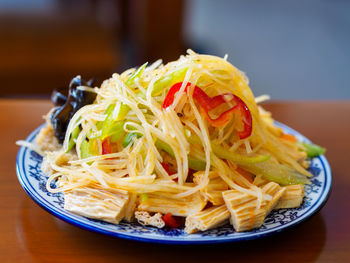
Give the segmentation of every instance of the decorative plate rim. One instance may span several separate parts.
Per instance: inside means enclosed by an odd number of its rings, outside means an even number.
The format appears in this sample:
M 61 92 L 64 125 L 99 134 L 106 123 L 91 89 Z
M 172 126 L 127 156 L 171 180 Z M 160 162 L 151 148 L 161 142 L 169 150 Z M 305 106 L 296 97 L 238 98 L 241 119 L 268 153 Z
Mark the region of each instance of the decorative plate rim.
M 114 231 L 102 228 L 98 225 L 96 226 L 94 221 L 84 222 L 84 217 L 70 213 L 64 210 L 56 207 L 37 192 L 36 187 L 31 184 L 27 178 L 26 172 L 24 168 L 25 156 L 29 149 L 25 147 L 20 147 L 16 160 L 16 169 L 17 177 L 22 187 L 29 196 L 40 206 L 47 211 L 60 219 L 83 229 L 125 239 L 152 243 L 173 244 L 185 245 L 192 244 L 206 244 L 230 242 L 235 242 L 255 239 L 260 238 L 284 231 L 301 223 L 308 219 L 319 211 L 325 204 L 330 196 L 332 185 L 332 174 L 330 166 L 325 156 L 324 155 L 317 157 L 321 164 L 325 179 L 324 186 L 321 193 L 314 204 L 306 212 L 296 219 L 285 224 L 271 229 L 267 229 L 263 232 L 244 232 L 248 234 L 244 236 L 218 236 L 214 237 L 197 235 L 186 235 L 187 238 L 182 238 L 171 236 L 163 236 L 159 235 L 151 236 L 145 236 L 120 230 Z M 287 132 L 296 135 L 306 142 L 310 142 L 310 140 L 298 132 L 286 125 L 275 121 L 275 124 Z M 32 141 L 36 135 L 45 125 L 45 123 L 34 130 L 26 139 L 26 141 Z

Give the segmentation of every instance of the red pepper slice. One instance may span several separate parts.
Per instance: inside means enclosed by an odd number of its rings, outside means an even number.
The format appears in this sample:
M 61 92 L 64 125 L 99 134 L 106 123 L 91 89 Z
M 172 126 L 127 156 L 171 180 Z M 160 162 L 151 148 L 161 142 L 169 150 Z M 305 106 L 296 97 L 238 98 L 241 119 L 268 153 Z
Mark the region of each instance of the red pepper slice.
M 168 163 L 162 162 L 161 164 L 162 166 L 168 174 L 168 175 L 172 175 L 176 173 L 176 171 L 173 171 L 170 167 Z M 188 175 L 186 181 L 187 182 L 191 182 L 192 184 L 193 180 L 193 175 L 196 171 L 190 168 L 189 167 Z M 178 178 L 176 178 L 172 179 L 176 182 L 178 181 Z
M 174 84 L 169 90 L 164 100 L 162 105 L 163 109 L 165 109 L 170 106 L 173 102 L 175 97 L 175 95 L 180 89 L 182 85 L 182 82 L 177 82 L 179 83 Z M 188 82 L 185 88 L 185 92 L 187 92 L 187 88 L 192 84 Z
M 104 154 L 108 154 L 112 153 L 112 149 L 110 140 L 108 139 L 110 138 L 107 138 L 103 140 L 102 145 L 102 152 L 103 156 Z
M 171 169 L 170 168 L 169 164 L 164 162 L 161 163 L 162 166 L 168 174 L 168 175 L 172 175 L 176 173 L 176 171 L 174 171 Z M 173 181 L 178 182 L 178 178 L 174 178 Z
M 182 224 L 177 219 L 173 217 L 171 213 L 168 213 L 164 215 L 163 214 L 162 218 L 165 223 L 165 225 L 171 228 L 177 228 Z
M 226 93 L 212 97 L 209 97 L 202 89 L 197 86 L 194 86 L 193 97 L 201 107 L 201 110 L 205 115 L 211 125 L 215 127 L 219 127 L 224 125 L 229 122 L 232 118 L 234 114 L 240 115 L 244 126 L 243 131 L 237 132 L 241 140 L 250 136 L 252 132 L 252 118 L 251 113 L 247 106 L 242 99 L 235 95 L 231 93 Z M 180 89 L 182 85 L 182 81 L 173 85 L 169 90 L 164 100 L 162 107 L 164 109 L 170 106 L 173 102 L 176 94 Z M 228 103 L 234 101 L 236 105 L 222 113 L 215 119 L 211 118 L 209 115 L 209 111 L 216 108 L 224 103 Z M 191 83 L 187 83 L 184 91 L 187 92 L 190 85 L 191 87 Z
M 176 173 L 177 172 L 172 171 L 170 168 L 170 167 L 168 163 L 162 162 L 161 164 L 162 166 L 169 175 L 172 175 Z

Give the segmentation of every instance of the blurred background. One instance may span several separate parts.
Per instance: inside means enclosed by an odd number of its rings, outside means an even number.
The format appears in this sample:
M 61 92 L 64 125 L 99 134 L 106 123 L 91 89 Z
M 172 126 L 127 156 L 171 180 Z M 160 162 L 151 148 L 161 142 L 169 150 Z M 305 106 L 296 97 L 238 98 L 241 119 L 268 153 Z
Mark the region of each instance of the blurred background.
M 71 78 L 79 74 L 86 79 L 94 76 L 99 82 L 107 78 L 114 72 L 119 72 L 147 61 L 152 62 L 159 58 L 166 62 L 176 59 L 189 48 L 201 53 L 213 54 L 220 56 L 229 55 L 229 61 L 246 73 L 250 79 L 251 86 L 255 95 L 267 93 L 274 99 L 350 99 L 350 1 L 342 0 L 292 0 L 288 1 L 270 0 L 167 0 L 16 0 L 0 0 L 0 97 L 48 97 L 54 87 L 67 86 Z

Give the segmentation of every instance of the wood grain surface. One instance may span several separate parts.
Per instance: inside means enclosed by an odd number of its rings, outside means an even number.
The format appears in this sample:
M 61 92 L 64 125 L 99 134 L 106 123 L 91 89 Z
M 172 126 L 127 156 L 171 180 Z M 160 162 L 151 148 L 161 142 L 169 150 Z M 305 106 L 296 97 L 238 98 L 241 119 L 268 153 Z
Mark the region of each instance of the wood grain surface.
M 50 109 L 51 103 L 45 100 L 0 100 L 1 143 L 0 174 L 0 210 L 1 214 L 0 233 L 0 262 L 146 262 L 159 262 L 163 263 L 178 262 L 331 262 L 350 262 L 350 204 L 350 174 L 349 170 L 350 160 L 350 101 L 320 102 L 272 102 L 265 104 L 265 108 L 273 112 L 275 118 L 297 130 L 315 142 L 327 148 L 326 156 L 332 168 L 334 182 L 331 196 L 323 209 L 306 222 L 292 229 L 264 239 L 235 243 L 201 246 L 181 246 L 140 243 L 110 237 L 80 229 L 50 215 L 31 200 L 21 187 L 17 179 L 15 169 L 15 160 L 18 148 L 15 144 L 16 140 L 23 139 L 44 120 L 40 117 Z

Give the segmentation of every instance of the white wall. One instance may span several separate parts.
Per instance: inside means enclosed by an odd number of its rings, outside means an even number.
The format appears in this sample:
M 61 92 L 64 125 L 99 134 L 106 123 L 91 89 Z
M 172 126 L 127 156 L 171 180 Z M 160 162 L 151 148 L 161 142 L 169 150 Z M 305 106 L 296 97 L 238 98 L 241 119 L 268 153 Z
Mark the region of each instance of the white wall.
M 226 53 L 229 54 L 229 61 L 242 70 L 246 72 L 250 80 L 253 91 L 256 95 L 267 93 L 271 95 L 273 99 L 350 99 L 350 1 L 340 0 L 325 0 L 321 1 L 311 0 L 306 1 L 298 0 L 288 1 L 266 0 L 191 0 L 187 2 L 185 23 L 184 27 L 185 37 L 190 47 L 195 50 L 222 56 Z

